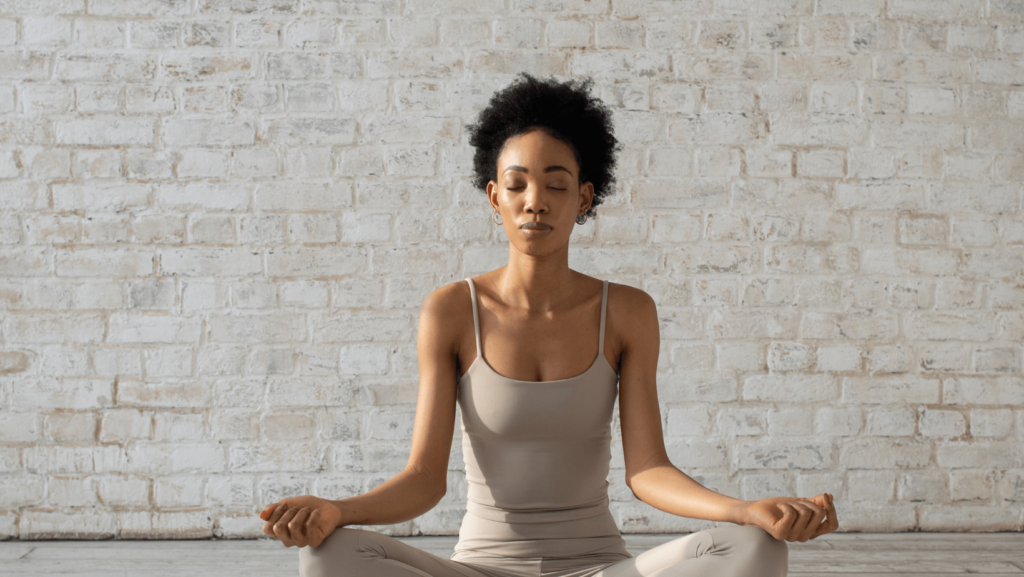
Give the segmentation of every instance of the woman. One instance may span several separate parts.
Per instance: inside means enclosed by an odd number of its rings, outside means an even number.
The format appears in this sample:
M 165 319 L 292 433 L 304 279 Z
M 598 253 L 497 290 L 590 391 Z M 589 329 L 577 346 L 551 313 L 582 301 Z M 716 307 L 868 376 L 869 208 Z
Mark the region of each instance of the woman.
M 608 110 L 589 93 L 591 81 L 558 83 L 521 75 L 511 86 L 495 94 L 471 130 L 477 184 L 486 191 L 495 221 L 509 238 L 509 264 L 488 273 L 434 290 L 422 305 L 417 341 L 420 381 L 411 452 L 406 469 L 366 494 L 336 501 L 311 496 L 293 497 L 267 506 L 261 514 L 265 533 L 300 548 L 300 574 L 306 576 L 398 577 L 402 576 L 463 577 L 542 575 L 555 577 L 746 576 L 781 576 L 787 574 L 787 541 L 805 541 L 838 528 L 831 494 L 810 499 L 781 497 L 745 502 L 708 490 L 671 464 L 664 448 L 655 378 L 659 348 L 658 316 L 653 300 L 642 290 L 589 277 L 568 268 L 568 247 L 573 225 L 585 222 L 609 191 L 618 146 Z M 638 499 L 674 515 L 736 524 L 692 533 L 631 558 L 608 508 L 607 482 L 610 454 L 610 420 L 618 394 L 626 483 Z M 377 532 L 343 526 L 400 523 L 427 512 L 443 497 L 457 402 L 461 408 L 468 502 L 455 551 L 450 560 L 435 556 Z

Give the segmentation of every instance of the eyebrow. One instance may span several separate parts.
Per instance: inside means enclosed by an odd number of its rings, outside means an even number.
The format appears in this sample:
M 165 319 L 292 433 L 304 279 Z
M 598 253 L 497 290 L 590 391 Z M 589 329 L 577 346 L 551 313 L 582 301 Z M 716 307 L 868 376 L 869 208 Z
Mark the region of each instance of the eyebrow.
M 564 167 L 559 165 L 553 165 L 545 168 L 543 172 L 548 173 L 560 170 L 567 172 L 571 175 L 571 171 Z M 505 169 L 505 172 L 512 170 L 529 173 L 528 169 L 522 166 L 516 165 L 511 165 Z

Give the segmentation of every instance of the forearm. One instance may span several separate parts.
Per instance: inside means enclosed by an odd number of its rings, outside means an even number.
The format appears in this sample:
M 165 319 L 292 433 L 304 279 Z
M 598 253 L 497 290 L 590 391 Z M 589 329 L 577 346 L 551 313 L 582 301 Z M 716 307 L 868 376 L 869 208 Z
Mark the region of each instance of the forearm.
M 367 493 L 353 497 L 332 501 L 343 513 L 338 526 L 351 525 L 380 525 L 404 522 L 424 514 L 434 507 L 443 496 L 443 492 L 436 490 L 437 485 L 416 471 L 407 468 Z
M 670 463 L 664 463 L 647 469 L 633 476 L 630 482 L 630 488 L 637 497 L 646 503 L 660 510 L 676 515 L 689 518 L 729 522 L 742 525 L 746 523 L 744 512 L 749 502 L 733 498 L 705 488 Z

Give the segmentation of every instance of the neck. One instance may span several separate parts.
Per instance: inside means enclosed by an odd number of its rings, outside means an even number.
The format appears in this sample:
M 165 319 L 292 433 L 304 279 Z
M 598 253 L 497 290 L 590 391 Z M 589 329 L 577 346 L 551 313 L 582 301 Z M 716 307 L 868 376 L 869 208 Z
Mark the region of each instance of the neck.
M 509 247 L 509 263 L 502 270 L 496 284 L 504 302 L 514 307 L 543 312 L 556 308 L 569 297 L 575 273 L 568 267 L 568 245 L 550 255 L 538 256 L 525 254 L 516 250 L 510 242 Z

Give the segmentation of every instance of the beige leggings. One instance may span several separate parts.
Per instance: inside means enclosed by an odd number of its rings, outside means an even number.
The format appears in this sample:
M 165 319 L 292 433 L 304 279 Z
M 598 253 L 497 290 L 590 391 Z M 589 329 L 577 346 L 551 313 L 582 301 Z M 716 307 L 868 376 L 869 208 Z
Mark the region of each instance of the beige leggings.
M 644 577 L 784 577 L 788 569 L 788 548 L 785 542 L 777 540 L 760 528 L 745 526 L 723 526 L 690 534 L 655 547 L 634 557 L 611 563 L 592 564 L 580 559 L 556 560 L 527 560 L 513 559 L 482 562 L 457 561 L 437 556 L 380 533 L 363 529 L 343 528 L 336 530 L 318 547 L 299 548 L 299 572 L 301 577 Z

